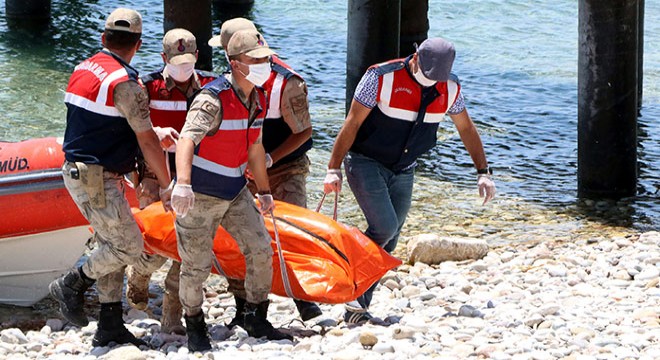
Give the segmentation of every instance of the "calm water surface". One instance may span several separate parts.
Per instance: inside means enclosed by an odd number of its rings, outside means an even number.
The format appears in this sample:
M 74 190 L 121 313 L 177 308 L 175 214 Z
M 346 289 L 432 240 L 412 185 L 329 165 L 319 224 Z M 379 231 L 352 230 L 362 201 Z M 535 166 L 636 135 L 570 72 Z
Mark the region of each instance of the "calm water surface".
M 469 110 L 480 130 L 489 160 L 495 169 L 498 197 L 490 206 L 480 206 L 471 161 L 450 121 L 446 121 L 439 134 L 439 145 L 420 160 L 413 209 L 403 235 L 429 231 L 482 237 L 494 243 L 586 236 L 604 236 L 658 228 L 660 209 L 658 201 L 660 182 L 660 47 L 660 2 L 646 2 L 644 78 L 644 102 L 639 124 L 639 155 L 640 167 L 638 197 L 617 202 L 584 203 L 576 200 L 577 126 L 577 42 L 578 10 L 576 1 L 524 1 L 520 0 L 452 1 L 431 0 L 429 36 L 443 36 L 456 43 L 457 53 L 454 71 L 461 79 Z M 52 0 L 53 17 L 50 27 L 38 33 L 19 30 L 9 31 L 4 15 L 4 6 L 0 10 L 0 108 L 3 118 L 0 124 L 0 139 L 13 141 L 35 137 L 63 135 L 65 123 L 64 89 L 73 66 L 99 49 L 102 25 L 109 11 L 120 5 L 133 7 L 142 13 L 144 20 L 144 45 L 132 63 L 144 74 L 160 66 L 163 8 L 162 1 L 94 1 Z M 326 165 L 334 138 L 343 121 L 344 110 L 346 41 L 346 3 L 338 1 L 308 1 L 259 0 L 245 16 L 253 19 L 275 49 L 308 80 L 316 146 L 311 152 L 313 167 L 309 182 L 310 204 L 315 205 L 319 198 Z M 363 227 L 364 221 L 348 190 L 341 197 L 340 217 L 344 222 Z M 214 33 L 219 33 L 222 11 L 214 10 Z M 220 53 L 215 51 L 215 70 L 224 68 Z

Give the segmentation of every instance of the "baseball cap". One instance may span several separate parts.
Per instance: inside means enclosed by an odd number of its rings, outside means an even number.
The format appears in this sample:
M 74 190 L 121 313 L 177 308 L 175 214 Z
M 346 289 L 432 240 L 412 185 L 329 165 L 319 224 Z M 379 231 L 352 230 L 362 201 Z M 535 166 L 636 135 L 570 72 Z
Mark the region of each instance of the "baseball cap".
M 105 28 L 107 30 L 122 31 L 132 33 L 142 33 L 142 19 L 140 14 L 134 10 L 126 8 L 117 8 L 109 15 L 106 21 Z
M 235 32 L 242 30 L 253 30 L 257 31 L 257 29 L 253 22 L 247 19 L 240 17 L 236 18 L 230 19 L 222 23 L 220 34 L 213 37 L 208 41 L 209 46 L 218 47 L 216 46 L 221 46 L 226 49 L 230 39 Z
M 195 63 L 197 59 L 196 54 L 197 49 L 195 36 L 187 30 L 179 28 L 175 28 L 167 32 L 163 38 L 163 51 L 165 54 L 169 63 L 175 65 L 187 63 Z
M 271 50 L 261 34 L 255 30 L 240 30 L 233 34 L 227 45 L 227 55 L 231 56 L 243 54 L 253 58 L 261 58 L 277 54 L 272 50 Z
M 447 81 L 449 78 L 455 56 L 455 49 L 453 43 L 441 38 L 429 38 L 417 47 L 418 61 L 421 70 L 424 76 L 431 80 L 440 81 Z

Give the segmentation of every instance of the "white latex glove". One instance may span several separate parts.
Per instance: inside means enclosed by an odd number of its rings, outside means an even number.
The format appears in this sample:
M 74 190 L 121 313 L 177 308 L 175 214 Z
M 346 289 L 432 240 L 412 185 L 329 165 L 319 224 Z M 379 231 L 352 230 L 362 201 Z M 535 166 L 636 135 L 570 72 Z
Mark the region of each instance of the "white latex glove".
M 480 197 L 484 197 L 484 200 L 483 204 L 485 204 L 494 197 L 496 192 L 496 188 L 494 182 L 491 180 L 489 175 L 485 174 L 479 174 L 477 177 L 478 184 L 477 182 Z
M 164 128 L 158 127 L 153 127 L 154 131 L 157 135 L 161 145 L 162 149 L 172 152 L 174 152 L 169 150 L 172 148 L 175 150 L 176 143 L 179 137 L 179 133 L 173 128 L 169 127 Z
M 273 161 L 271 155 L 268 153 L 266 153 L 265 156 L 266 168 L 271 168 L 273 164 Z
M 264 215 L 270 213 L 275 207 L 272 195 L 270 194 L 262 194 L 264 195 L 257 194 L 257 197 L 259 201 L 259 209 L 263 216 Z
M 159 189 L 159 196 L 165 210 L 166 211 L 168 212 L 172 210 L 171 200 L 173 188 L 175 183 L 173 179 L 168 186 L 168 187 L 164 189 L 162 188 Z
M 195 197 L 191 185 L 176 184 L 173 189 L 171 196 L 171 206 L 178 216 L 185 217 L 190 209 L 194 208 L 194 201 Z
M 329 194 L 327 193 L 335 192 L 339 194 L 341 192 L 342 180 L 342 176 L 341 169 L 328 169 L 326 176 L 324 180 L 324 193 Z

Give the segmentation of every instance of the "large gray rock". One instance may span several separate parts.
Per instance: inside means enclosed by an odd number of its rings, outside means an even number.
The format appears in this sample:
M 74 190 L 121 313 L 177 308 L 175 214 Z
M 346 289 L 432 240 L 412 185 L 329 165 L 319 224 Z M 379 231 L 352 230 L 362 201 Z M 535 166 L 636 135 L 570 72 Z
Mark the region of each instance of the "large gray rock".
M 488 245 L 485 241 L 468 238 L 456 237 L 442 237 L 432 234 L 422 234 L 416 236 L 409 240 L 407 246 L 409 257 L 409 261 L 412 265 L 417 262 L 421 262 L 429 265 L 438 264 L 444 261 L 459 261 L 471 259 L 481 259 L 487 254 L 489 249 Z

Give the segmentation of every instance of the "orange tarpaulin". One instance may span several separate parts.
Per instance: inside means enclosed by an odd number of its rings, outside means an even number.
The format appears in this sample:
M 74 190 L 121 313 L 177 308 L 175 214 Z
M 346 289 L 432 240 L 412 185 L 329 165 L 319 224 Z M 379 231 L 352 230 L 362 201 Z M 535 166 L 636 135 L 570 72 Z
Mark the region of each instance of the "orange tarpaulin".
M 286 272 L 294 298 L 325 303 L 341 303 L 353 300 L 362 294 L 389 270 L 401 264 L 400 260 L 390 255 L 363 234 L 357 228 L 345 226 L 319 213 L 276 200 L 275 217 L 283 254 L 286 264 Z M 180 260 L 177 251 L 174 224 L 174 214 L 164 212 L 161 203 L 155 203 L 143 210 L 135 212 L 135 216 L 143 232 L 146 250 L 171 258 Z M 215 235 L 213 252 L 227 277 L 242 279 L 246 276 L 244 258 L 234 240 L 221 226 Z M 273 241 L 273 279 L 272 292 L 278 295 L 287 296 L 282 277 L 275 239 L 272 220 L 268 215 L 264 221 Z

